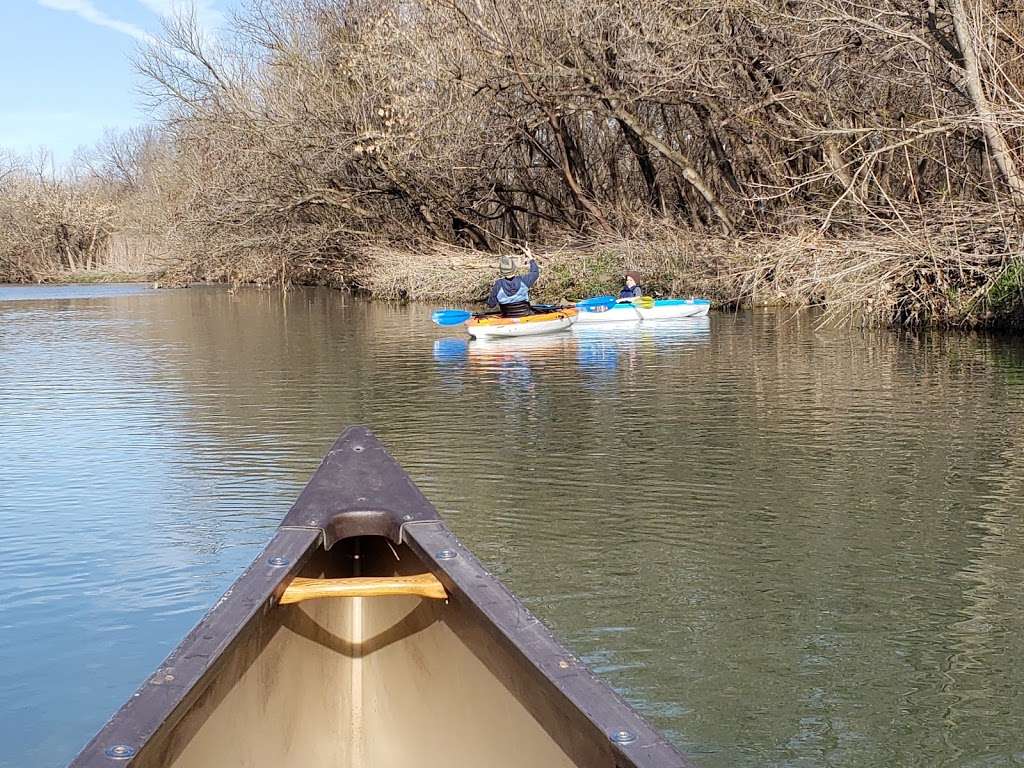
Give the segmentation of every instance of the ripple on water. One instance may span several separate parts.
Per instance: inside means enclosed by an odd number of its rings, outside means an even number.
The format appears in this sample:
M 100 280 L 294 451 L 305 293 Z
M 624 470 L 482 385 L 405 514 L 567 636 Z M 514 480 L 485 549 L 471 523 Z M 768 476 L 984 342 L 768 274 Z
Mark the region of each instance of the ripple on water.
M 872 334 L 815 328 L 809 315 L 750 313 L 607 332 L 583 330 L 535 340 L 480 344 L 432 327 L 427 306 L 370 305 L 327 291 L 260 292 L 25 289 L 0 289 L 0 421 L 3 425 L 0 495 L 0 631 L 0 727 L 16 749 L 0 765 L 62 765 L 161 660 L 263 545 L 328 446 L 346 423 L 370 424 L 466 541 L 591 666 L 702 765 L 1010 765 L 1019 760 L 1024 639 L 1021 583 L 1024 355 L 1019 343 L 965 336 Z

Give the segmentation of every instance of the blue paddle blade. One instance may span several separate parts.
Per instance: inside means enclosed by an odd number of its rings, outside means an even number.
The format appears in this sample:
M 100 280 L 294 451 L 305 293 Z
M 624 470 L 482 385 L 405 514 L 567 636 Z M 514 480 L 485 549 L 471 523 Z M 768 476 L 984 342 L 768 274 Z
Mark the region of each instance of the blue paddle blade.
M 446 326 L 457 325 L 465 322 L 472 317 L 472 313 L 464 310 L 442 309 L 433 311 L 431 318 L 433 322 L 440 326 Z
M 616 297 L 609 295 L 602 295 L 589 298 L 576 302 L 576 306 L 583 309 L 610 308 L 616 304 Z

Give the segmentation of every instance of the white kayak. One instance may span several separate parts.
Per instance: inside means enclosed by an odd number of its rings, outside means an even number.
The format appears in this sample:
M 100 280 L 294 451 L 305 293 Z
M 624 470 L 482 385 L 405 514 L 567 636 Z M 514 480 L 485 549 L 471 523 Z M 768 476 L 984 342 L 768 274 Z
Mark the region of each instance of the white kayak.
M 576 322 L 580 324 L 660 320 L 706 316 L 710 308 L 710 301 L 706 299 L 657 299 L 651 308 L 647 309 L 639 307 L 628 301 L 621 302 L 608 309 L 601 307 L 580 307 Z
M 520 317 L 509 317 L 493 316 L 473 318 L 465 324 L 469 335 L 477 339 L 486 338 L 513 337 L 531 336 L 556 332 L 568 329 L 578 317 L 577 309 L 568 308 L 551 312 Z

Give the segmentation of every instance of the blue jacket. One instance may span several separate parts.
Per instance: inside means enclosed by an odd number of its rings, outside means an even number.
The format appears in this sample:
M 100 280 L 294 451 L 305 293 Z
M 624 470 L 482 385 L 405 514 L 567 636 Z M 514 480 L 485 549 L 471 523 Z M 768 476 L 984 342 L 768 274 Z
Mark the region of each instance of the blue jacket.
M 493 285 L 486 303 L 490 308 L 501 304 L 505 304 L 529 301 L 529 289 L 539 277 L 539 268 L 535 260 L 531 259 L 528 274 L 524 276 L 515 276 L 511 278 L 500 278 Z
M 638 284 L 631 289 L 629 288 L 623 288 L 619 294 L 619 298 L 626 299 L 640 297 L 644 295 L 642 289 Z

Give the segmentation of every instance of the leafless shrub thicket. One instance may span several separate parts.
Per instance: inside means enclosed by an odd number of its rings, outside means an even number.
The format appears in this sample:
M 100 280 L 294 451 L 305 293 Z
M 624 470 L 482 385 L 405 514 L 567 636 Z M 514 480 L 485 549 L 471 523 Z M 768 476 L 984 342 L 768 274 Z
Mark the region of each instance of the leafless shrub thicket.
M 1020 295 L 1021 244 L 1024 35 L 1019 9 L 1006 0 L 633 0 L 250 0 L 229 33 L 210 43 L 187 18 L 169 25 L 161 42 L 137 62 L 165 119 L 160 190 L 152 190 L 115 162 L 107 169 L 157 202 L 169 246 L 182 255 L 183 275 L 258 281 L 321 280 L 423 296 L 452 277 L 450 254 L 515 250 L 578 252 L 577 264 L 618 244 L 633 243 L 617 260 L 636 262 L 645 237 L 653 254 L 670 241 L 687 248 L 717 242 L 724 255 L 716 259 L 677 257 L 688 268 L 714 263 L 719 296 L 736 299 L 773 292 L 806 299 L 826 297 L 845 311 L 874 298 L 891 320 L 912 322 L 935 313 L 955 320 L 963 296 L 977 318 Z M 384 254 L 397 245 L 402 255 L 400 280 Z M 849 278 L 874 274 L 874 289 Z
M 912 298 L 927 283 L 949 297 L 966 289 L 978 310 L 986 303 L 986 287 L 1012 271 L 1021 249 L 1017 216 L 1024 201 L 1020 146 L 1024 130 L 1024 32 L 1016 8 L 1002 0 L 727 0 L 723 2 L 576 0 L 253 0 L 228 41 L 207 46 L 192 24 L 180 21 L 140 63 L 156 97 L 168 110 L 182 189 L 173 227 L 190 269 L 204 276 L 262 280 L 331 278 L 380 285 L 367 264 L 381 262 L 381 246 L 428 242 L 417 264 L 423 287 L 451 272 L 434 272 L 443 245 L 480 251 L 635 240 L 648 221 L 712 237 L 803 237 L 831 256 L 784 276 L 787 259 L 737 255 L 747 272 L 735 285 L 749 293 L 775 289 L 860 303 L 865 289 L 850 274 L 874 274 L 899 298 L 887 301 L 897 319 L 918 319 L 931 305 Z
M 17 157 L 0 158 L 0 281 L 31 281 L 44 279 L 58 272 L 93 268 L 103 252 L 114 226 L 116 209 L 109 197 L 97 184 L 81 180 L 67 180 L 56 177 L 47 158 L 41 157 L 32 163 Z
M 79 152 L 67 169 L 59 173 L 45 152 L 36 158 L 0 156 L 0 281 L 41 281 L 66 277 L 68 273 L 87 272 L 138 274 L 152 272 L 159 264 L 174 185 L 173 154 L 154 128 L 137 129 L 121 132 L 108 132 L 93 150 Z

